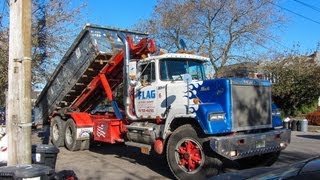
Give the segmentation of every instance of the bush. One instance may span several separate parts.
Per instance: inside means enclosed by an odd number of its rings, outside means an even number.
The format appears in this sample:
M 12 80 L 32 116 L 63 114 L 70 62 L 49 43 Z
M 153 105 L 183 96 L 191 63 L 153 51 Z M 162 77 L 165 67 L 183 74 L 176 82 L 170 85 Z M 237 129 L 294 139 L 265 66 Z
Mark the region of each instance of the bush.
M 268 74 L 274 82 L 272 89 L 272 94 L 273 100 L 283 111 L 286 116 L 295 116 L 300 114 L 304 114 L 316 110 L 316 103 L 320 94 L 320 82 L 318 81 L 320 78 L 320 67 L 315 63 L 310 63 L 307 56 L 301 57 L 290 57 L 280 61 L 274 62 L 266 66 L 265 69 L 266 74 Z
M 297 115 L 301 115 L 308 114 L 308 113 L 316 111 L 317 109 L 318 102 L 316 101 L 312 102 L 314 103 L 309 104 L 305 104 L 300 107 L 297 111 Z
M 320 112 L 311 112 L 313 113 L 309 113 L 306 117 L 306 118 L 309 122 L 310 125 L 316 125 L 320 126 Z

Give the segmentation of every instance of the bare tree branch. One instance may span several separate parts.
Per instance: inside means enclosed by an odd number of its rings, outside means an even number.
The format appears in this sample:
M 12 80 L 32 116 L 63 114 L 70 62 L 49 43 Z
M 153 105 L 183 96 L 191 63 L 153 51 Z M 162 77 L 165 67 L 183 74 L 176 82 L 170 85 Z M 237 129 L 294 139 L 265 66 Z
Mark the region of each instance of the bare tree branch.
M 283 15 L 278 12 L 270 2 L 275 0 L 261 0 L 257 1 L 247 0 L 235 0 L 231 1 L 215 0 L 181 0 L 177 1 L 169 0 L 158 0 L 157 5 L 151 17 L 147 20 L 140 23 L 139 26 L 149 31 L 158 42 L 162 48 L 173 50 L 179 49 L 179 38 L 187 38 L 188 47 L 195 49 L 199 53 L 205 53 L 210 59 L 215 71 L 228 64 L 234 60 L 230 57 L 233 57 L 241 51 L 243 57 L 247 57 L 254 53 L 254 49 L 261 44 L 268 41 L 274 36 L 270 33 L 270 29 L 275 26 L 283 23 Z M 252 40 L 247 40 L 248 36 Z M 248 59 L 244 58 L 243 61 Z

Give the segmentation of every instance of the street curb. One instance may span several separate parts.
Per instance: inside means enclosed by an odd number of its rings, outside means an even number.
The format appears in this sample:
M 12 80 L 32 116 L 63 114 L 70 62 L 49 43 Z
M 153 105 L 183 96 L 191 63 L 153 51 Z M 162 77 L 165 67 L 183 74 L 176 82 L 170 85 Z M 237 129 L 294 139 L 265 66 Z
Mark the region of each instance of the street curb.
M 320 126 L 310 125 L 308 125 L 308 132 L 316 132 L 320 133 Z

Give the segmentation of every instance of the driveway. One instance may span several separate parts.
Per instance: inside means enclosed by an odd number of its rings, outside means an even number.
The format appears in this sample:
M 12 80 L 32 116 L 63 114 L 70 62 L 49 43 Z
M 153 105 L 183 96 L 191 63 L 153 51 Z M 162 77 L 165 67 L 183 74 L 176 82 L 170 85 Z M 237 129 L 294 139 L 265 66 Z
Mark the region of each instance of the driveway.
M 56 167 L 56 171 L 65 170 L 74 170 L 79 179 L 89 180 L 94 179 L 98 180 L 107 179 L 173 179 L 173 178 L 167 165 L 164 156 L 152 155 L 150 156 L 141 154 L 139 149 L 118 144 L 116 145 L 106 144 L 96 145 L 95 147 L 85 151 L 71 152 L 61 147 L 58 156 Z M 292 131 L 292 135 L 291 144 L 282 153 L 278 161 L 272 166 L 277 166 L 286 165 L 295 162 L 318 155 L 319 155 L 320 133 L 307 132 L 307 133 Z M 40 140 L 34 140 L 38 142 Z

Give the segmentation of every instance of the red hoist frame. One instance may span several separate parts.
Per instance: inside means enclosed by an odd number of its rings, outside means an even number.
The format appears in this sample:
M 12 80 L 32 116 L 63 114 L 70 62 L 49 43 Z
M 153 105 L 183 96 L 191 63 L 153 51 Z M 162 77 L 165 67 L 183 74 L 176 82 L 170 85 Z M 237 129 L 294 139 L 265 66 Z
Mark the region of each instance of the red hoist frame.
M 112 114 L 96 115 L 92 115 L 87 112 L 69 112 L 68 115 L 72 117 L 76 124 L 77 128 L 93 127 L 93 136 L 95 141 L 100 141 L 110 143 L 123 142 L 123 136 L 126 132 L 125 122 L 127 122 L 126 118 L 119 118 Z M 123 50 L 113 56 L 109 61 L 102 69 L 99 74 L 95 76 L 87 86 L 87 87 L 72 104 L 71 107 L 72 109 L 76 109 L 84 103 L 90 98 L 94 95 L 94 92 L 102 88 L 104 90 L 107 100 L 111 102 L 114 100 L 112 89 L 119 85 L 123 81 L 123 77 L 119 77 L 115 82 L 113 78 L 112 85 L 108 80 L 108 76 L 115 72 L 123 72 L 124 56 L 124 52 Z M 133 41 L 131 37 L 127 36 L 128 41 L 130 50 L 130 58 L 137 59 L 142 59 L 142 57 L 150 53 L 154 53 L 156 49 L 154 41 L 151 39 L 144 38 L 140 40 L 138 44 L 134 45 Z M 133 92 L 130 96 L 132 101 L 133 102 L 134 96 L 133 98 Z M 131 108 L 133 114 L 133 104 L 132 102 Z

